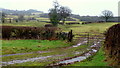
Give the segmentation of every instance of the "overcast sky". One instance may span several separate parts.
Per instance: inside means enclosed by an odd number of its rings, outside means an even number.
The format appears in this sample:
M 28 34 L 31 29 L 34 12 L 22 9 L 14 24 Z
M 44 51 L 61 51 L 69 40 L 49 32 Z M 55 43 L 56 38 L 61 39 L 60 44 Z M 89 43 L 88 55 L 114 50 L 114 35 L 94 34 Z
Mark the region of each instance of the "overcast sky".
M 105 10 L 109 10 L 113 12 L 114 16 L 118 16 L 118 3 L 120 0 L 58 0 L 58 1 L 60 4 L 61 5 L 69 7 L 72 11 L 73 14 L 79 14 L 80 16 L 87 15 L 93 16 L 97 16 L 101 15 L 101 11 Z M 53 1 L 55 0 L 0 0 L 0 8 L 12 9 L 17 10 L 15 9 L 19 10 L 23 10 L 34 9 L 46 12 L 47 13 L 49 9 L 53 7 Z

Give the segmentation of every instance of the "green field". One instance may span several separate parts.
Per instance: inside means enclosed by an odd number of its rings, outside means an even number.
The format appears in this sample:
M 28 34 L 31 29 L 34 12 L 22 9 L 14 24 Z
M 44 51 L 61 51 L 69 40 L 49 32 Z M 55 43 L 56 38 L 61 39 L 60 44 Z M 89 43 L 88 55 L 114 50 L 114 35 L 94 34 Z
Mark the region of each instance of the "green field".
M 37 20 L 44 21 L 50 21 L 49 18 L 45 18 L 39 17 L 41 18 L 36 18 Z
M 66 31 L 71 30 L 73 30 L 73 33 L 77 33 L 78 34 L 82 32 L 94 32 L 103 33 L 105 31 L 111 26 L 115 24 L 117 24 L 117 22 L 109 22 L 105 23 L 96 23 L 86 24 L 82 25 L 82 24 L 71 25 L 67 25 L 63 26 L 59 25 L 59 27 L 60 27 L 64 30 Z
M 53 51 L 53 52 L 37 54 L 38 53 L 30 54 L 20 55 L 10 56 L 2 57 L 3 61 L 17 60 L 18 58 L 21 59 L 25 59 L 30 58 L 43 56 L 56 55 L 61 55 L 66 54 L 66 56 L 57 57 L 59 56 L 57 56 L 53 58 L 54 57 L 46 59 L 51 61 L 48 62 L 44 61 L 35 61 L 34 63 L 30 62 L 27 62 L 19 64 L 15 64 L 12 66 L 16 65 L 14 66 L 26 66 L 24 65 L 31 66 L 46 66 L 48 64 L 58 62 L 53 60 L 60 58 L 58 59 L 63 59 L 63 58 L 76 56 L 78 55 L 75 55 L 74 51 L 86 51 L 86 49 L 89 45 L 82 46 L 75 48 L 68 49 L 64 50 L 61 50 L 65 48 L 65 47 L 69 47 L 74 44 L 76 44 L 74 43 L 78 40 L 73 41 L 75 42 L 69 43 L 68 42 L 61 40 L 52 41 L 44 40 L 24 40 L 20 39 L 22 40 L 2 40 L 2 54 L 4 55 L 9 54 L 22 53 L 26 53 L 40 51 Z M 73 34 L 81 34 L 81 32 L 99 33 L 103 33 L 111 26 L 115 24 L 117 24 L 117 22 L 109 22 L 107 23 L 95 23 L 87 24 L 81 25 L 83 24 L 69 25 L 59 25 L 57 26 L 63 30 L 61 31 L 67 32 L 71 30 L 71 29 L 73 30 Z M 84 61 L 69 65 L 70 66 L 105 66 L 109 64 L 103 61 L 105 59 L 104 52 L 101 47 L 98 53 L 94 56 L 93 56 L 88 59 L 84 60 Z M 42 27 L 46 24 L 49 24 L 44 22 L 30 21 L 32 22 L 27 22 L 11 23 L 6 23 L 0 24 L 0 25 L 15 26 L 33 26 Z
M 38 51 L 45 50 L 49 49 L 54 48 L 66 47 L 72 45 L 69 43 L 67 43 L 63 41 L 59 40 L 54 41 L 44 40 L 2 40 L 2 50 L 3 56 L 5 54 L 9 54 L 22 53 L 29 52 Z
M 15 23 L 17 22 L 9 23 L 2 23 L 4 24 L 0 23 L 0 25 L 7 26 L 31 26 L 42 27 L 46 24 L 48 24 L 43 22 L 31 21 L 30 22 L 24 21 L 26 22 L 21 22 Z
M 103 33 L 105 31 L 111 26 L 115 24 L 117 24 L 117 22 L 106 22 L 108 23 L 105 22 L 103 23 L 95 23 L 87 24 L 81 25 L 83 24 L 68 25 L 64 24 L 66 25 L 58 25 L 59 28 L 63 28 L 61 29 L 66 32 L 71 30 L 72 28 L 74 35 L 75 33 L 86 32 L 96 32 Z M 40 27 L 44 27 L 45 24 L 50 24 L 48 23 L 42 22 L 32 21 L 28 21 L 30 22 L 24 21 L 26 22 L 21 22 L 15 23 L 17 22 L 9 23 L 2 23 L 4 24 L 0 23 L 0 25 L 4 25 L 5 27 L 5 25 L 10 26 L 33 26 Z M 82 22 L 80 21 L 66 21 L 66 23 L 73 22 Z M 43 21 L 45 21 L 49 18 L 38 18 L 41 19 Z

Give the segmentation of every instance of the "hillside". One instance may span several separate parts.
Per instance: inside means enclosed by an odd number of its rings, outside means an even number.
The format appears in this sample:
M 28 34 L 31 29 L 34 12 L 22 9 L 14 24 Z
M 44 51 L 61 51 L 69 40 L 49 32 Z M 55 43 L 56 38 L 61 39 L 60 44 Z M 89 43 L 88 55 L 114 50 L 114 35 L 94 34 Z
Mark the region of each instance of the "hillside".
M 8 9 L 0 8 L 1 11 L 7 14 L 17 15 L 22 14 L 29 15 L 33 13 L 43 13 L 43 11 L 39 11 L 34 9 L 24 10 L 12 10 Z

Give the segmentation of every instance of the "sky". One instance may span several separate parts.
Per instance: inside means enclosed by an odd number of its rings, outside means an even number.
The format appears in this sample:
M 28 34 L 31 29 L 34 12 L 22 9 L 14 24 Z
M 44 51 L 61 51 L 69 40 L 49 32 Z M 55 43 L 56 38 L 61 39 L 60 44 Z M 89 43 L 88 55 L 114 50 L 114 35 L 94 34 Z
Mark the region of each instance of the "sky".
M 94 16 L 100 16 L 102 11 L 107 10 L 109 10 L 113 12 L 114 16 L 118 16 L 118 3 L 120 0 L 56 0 L 58 1 L 60 5 L 68 7 L 71 9 L 73 14 L 79 14 L 81 16 L 87 16 L 85 15 Z M 45 12 L 46 13 L 48 13 L 48 10 L 53 7 L 53 1 L 56 1 L 54 0 L 0 0 L 0 8 L 10 9 L 17 10 L 23 10 L 34 9 Z

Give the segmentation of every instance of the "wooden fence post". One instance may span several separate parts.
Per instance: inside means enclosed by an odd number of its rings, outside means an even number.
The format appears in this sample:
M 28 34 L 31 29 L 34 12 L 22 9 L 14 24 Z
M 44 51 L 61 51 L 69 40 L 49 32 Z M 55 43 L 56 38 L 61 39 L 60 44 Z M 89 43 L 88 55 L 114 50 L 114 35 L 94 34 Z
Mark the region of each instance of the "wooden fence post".
M 68 42 L 72 42 L 73 38 L 72 29 L 68 34 Z
M 88 31 L 87 40 L 87 45 L 89 45 L 89 33 Z

